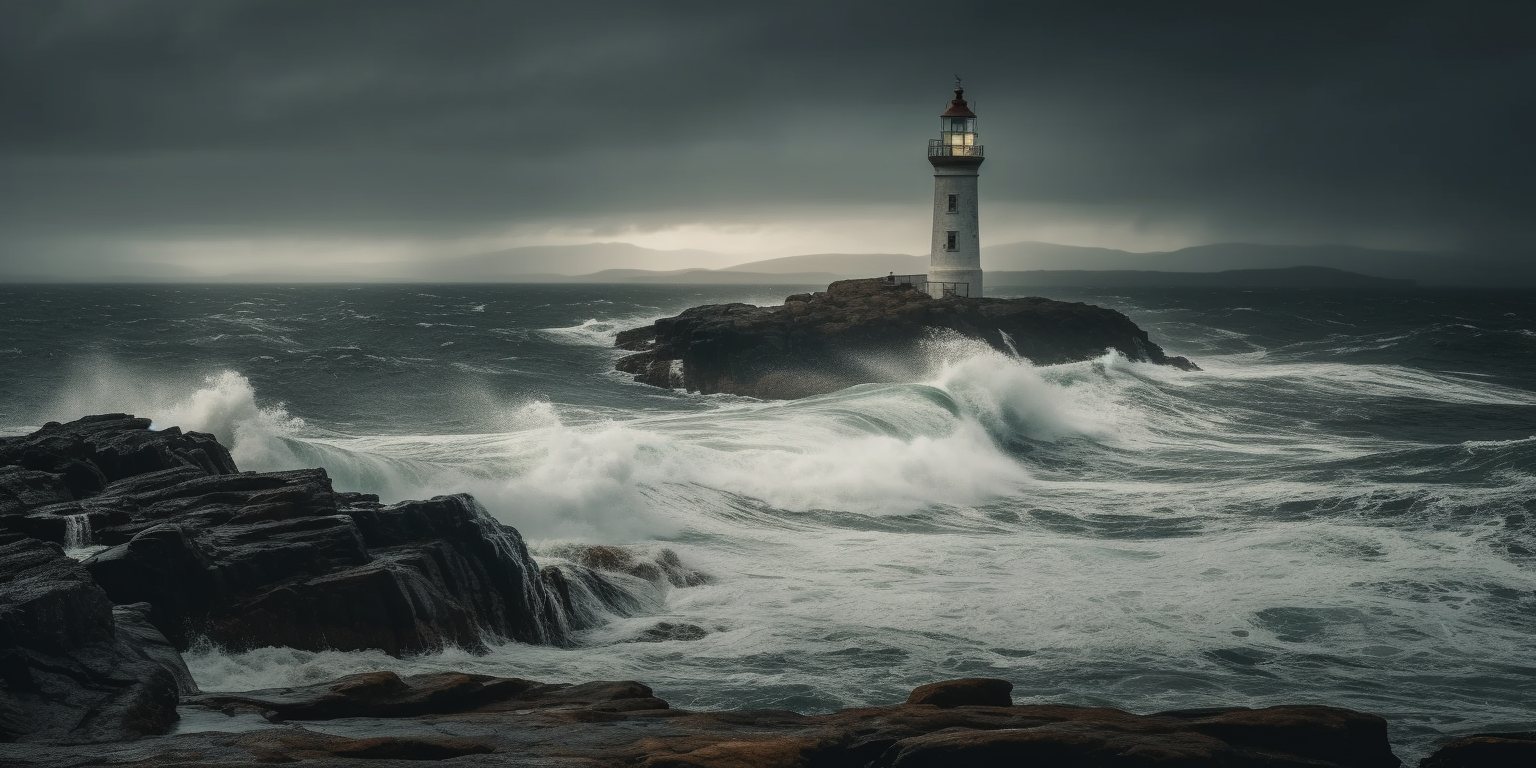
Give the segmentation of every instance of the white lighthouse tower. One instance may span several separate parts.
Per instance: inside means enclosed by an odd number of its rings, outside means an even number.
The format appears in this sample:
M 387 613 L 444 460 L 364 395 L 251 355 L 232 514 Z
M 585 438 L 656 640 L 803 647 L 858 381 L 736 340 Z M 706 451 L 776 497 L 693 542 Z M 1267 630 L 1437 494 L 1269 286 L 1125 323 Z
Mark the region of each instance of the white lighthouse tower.
M 928 158 L 934 170 L 935 182 L 931 254 L 927 282 L 928 293 L 935 298 L 946 296 L 979 297 L 983 295 L 983 281 L 980 259 L 977 179 L 983 159 L 983 146 L 977 142 L 976 116 L 963 97 L 964 89 L 957 84 L 954 99 L 941 117 L 940 138 L 929 140 Z

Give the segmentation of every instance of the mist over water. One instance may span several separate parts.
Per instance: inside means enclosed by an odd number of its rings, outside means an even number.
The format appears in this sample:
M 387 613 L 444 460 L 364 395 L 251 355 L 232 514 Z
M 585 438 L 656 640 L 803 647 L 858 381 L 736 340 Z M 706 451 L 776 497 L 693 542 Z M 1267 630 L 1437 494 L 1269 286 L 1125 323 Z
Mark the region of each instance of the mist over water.
M 921 382 L 870 385 L 789 403 L 670 393 L 635 384 L 613 371 L 612 334 L 702 302 L 776 303 L 797 289 L 652 286 L 58 287 L 0 287 L 0 428 L 11 433 L 100 411 L 127 411 L 219 436 L 244 470 L 325 466 L 340 489 L 377 492 L 390 500 L 469 490 L 550 560 L 563 542 L 664 544 L 716 581 L 668 593 L 657 615 L 614 620 L 571 650 L 506 644 L 481 657 L 453 649 L 404 660 L 368 653 L 194 650 L 188 660 L 205 691 L 307 683 L 369 669 L 470 671 L 556 681 L 642 679 L 676 706 L 823 709 L 900 700 L 914 684 L 976 674 L 1012 679 L 1017 701 L 1101 704 L 1141 712 L 1182 707 L 1320 702 L 1387 716 L 1401 757 L 1417 756 L 1444 734 L 1536 728 L 1529 692 L 1536 677 L 1536 294 L 1495 292 L 1147 291 L 1131 294 L 1051 293 L 1123 310 L 1171 353 L 1191 356 L 1203 374 L 1130 363 L 1114 356 L 1045 369 L 967 342 L 935 336 L 924 356 Z M 712 633 L 697 642 L 620 643 L 659 620 L 695 623 Z

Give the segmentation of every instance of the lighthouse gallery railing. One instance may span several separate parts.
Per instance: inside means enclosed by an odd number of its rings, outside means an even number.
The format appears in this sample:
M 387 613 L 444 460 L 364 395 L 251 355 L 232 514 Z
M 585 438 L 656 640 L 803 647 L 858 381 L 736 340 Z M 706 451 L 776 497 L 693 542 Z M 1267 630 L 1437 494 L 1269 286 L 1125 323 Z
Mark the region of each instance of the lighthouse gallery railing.
M 980 157 L 984 156 L 983 145 L 956 145 L 946 144 L 938 139 L 929 139 L 928 152 L 929 157 L 938 156 L 965 156 Z

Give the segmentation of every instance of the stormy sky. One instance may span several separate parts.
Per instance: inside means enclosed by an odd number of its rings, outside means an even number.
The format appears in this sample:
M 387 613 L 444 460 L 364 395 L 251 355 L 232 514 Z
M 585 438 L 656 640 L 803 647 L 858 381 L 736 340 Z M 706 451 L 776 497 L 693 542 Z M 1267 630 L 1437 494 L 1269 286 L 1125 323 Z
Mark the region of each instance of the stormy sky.
M 3 0 L 0 12 L 0 271 L 115 270 L 146 262 L 199 264 L 424 259 L 518 245 L 610 241 L 766 255 L 827 251 L 919 253 L 926 248 L 931 179 L 924 152 L 958 72 L 980 116 L 984 245 L 1030 239 L 1148 251 L 1231 240 L 1528 253 L 1535 245 L 1536 46 L 1530 12 L 1517 2 L 1053 2 L 703 3 L 332 0 Z

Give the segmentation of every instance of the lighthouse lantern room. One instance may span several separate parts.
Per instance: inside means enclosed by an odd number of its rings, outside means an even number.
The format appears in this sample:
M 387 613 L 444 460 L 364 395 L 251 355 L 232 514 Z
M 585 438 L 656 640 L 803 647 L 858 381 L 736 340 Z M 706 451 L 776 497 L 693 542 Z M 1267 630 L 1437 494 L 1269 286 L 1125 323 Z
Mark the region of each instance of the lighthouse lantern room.
M 941 117 L 941 135 L 940 144 L 951 148 L 951 154 L 968 154 L 964 151 L 955 152 L 953 148 L 964 147 L 974 147 L 976 143 L 976 117 L 946 116 Z M 956 92 L 962 92 L 960 88 Z

